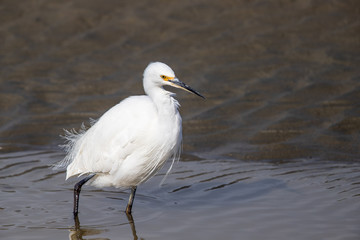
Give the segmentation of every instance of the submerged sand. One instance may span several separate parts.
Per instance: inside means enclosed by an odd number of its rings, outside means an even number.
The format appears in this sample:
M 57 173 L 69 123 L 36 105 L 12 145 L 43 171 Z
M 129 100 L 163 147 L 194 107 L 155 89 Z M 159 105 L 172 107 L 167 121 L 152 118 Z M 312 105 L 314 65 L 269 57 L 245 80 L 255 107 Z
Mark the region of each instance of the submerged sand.
M 184 154 L 161 189 L 157 187 L 162 175 L 139 187 L 134 212 L 137 236 L 150 239 L 359 239 L 359 233 L 360 113 L 360 4 L 356 1 L 333 0 L 329 1 L 304 0 L 292 1 L 189 1 L 95 1 L 91 0 L 73 1 L 15 1 L 9 0 L 0 2 L 0 163 L 1 217 L 0 236 L 10 239 L 55 239 L 92 237 L 113 239 L 134 237 L 134 229 L 122 211 L 129 193 L 110 189 L 84 188 L 80 210 L 81 229 L 76 229 L 71 215 L 73 182 L 64 183 L 64 172 L 52 172 L 48 167 L 64 157 L 58 146 L 62 141 L 63 129 L 78 128 L 90 118 L 97 119 L 109 108 L 130 95 L 142 94 L 142 72 L 150 61 L 163 61 L 173 68 L 179 78 L 207 97 L 205 101 L 193 95 L 176 90 L 183 118 Z

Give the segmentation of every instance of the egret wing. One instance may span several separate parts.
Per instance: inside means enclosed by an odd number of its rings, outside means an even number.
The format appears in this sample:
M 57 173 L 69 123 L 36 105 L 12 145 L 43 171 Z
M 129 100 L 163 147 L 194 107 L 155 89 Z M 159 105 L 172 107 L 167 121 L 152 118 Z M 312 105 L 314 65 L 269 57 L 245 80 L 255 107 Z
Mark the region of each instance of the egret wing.
M 128 155 L 133 153 L 137 145 L 140 147 L 138 143 L 150 136 L 149 132 L 153 130 L 153 124 L 157 117 L 156 113 L 156 109 L 149 97 L 145 96 L 136 96 L 127 98 L 107 111 L 92 127 L 85 132 L 79 134 L 73 142 L 68 154 L 71 162 L 67 169 L 67 178 L 75 175 L 79 175 L 89 173 L 107 173 L 121 165 Z

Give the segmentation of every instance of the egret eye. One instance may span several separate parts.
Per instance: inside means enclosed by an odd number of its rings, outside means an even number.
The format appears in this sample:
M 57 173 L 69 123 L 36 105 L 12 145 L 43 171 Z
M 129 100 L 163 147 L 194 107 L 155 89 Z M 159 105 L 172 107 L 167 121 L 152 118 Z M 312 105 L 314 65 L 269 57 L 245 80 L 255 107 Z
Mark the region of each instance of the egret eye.
M 66 131 L 65 133 L 67 156 L 57 166 L 66 168 L 66 179 L 73 176 L 87 175 L 74 186 L 74 203 L 73 214 L 76 222 L 78 215 L 79 198 L 81 187 L 90 180 L 90 184 L 99 187 L 121 187 L 126 188 L 131 187 L 131 194 L 125 211 L 128 217 L 131 213 L 137 186 L 150 178 L 157 173 L 168 160 L 174 162 L 180 155 L 182 136 L 182 126 L 180 114 L 178 110 L 179 104 L 173 97 L 175 95 L 163 89 L 163 85 L 170 85 L 187 91 L 204 98 L 202 95 L 177 79 L 170 67 L 163 63 L 155 62 L 148 65 L 143 74 L 143 86 L 147 97 L 141 96 L 134 96 L 129 100 L 122 101 L 108 111 L 87 131 L 82 129 L 79 134 L 74 131 Z M 163 72 L 170 75 L 159 75 L 166 83 L 160 81 L 156 75 Z M 137 159 L 132 162 L 128 159 Z M 170 172 L 170 167 L 165 176 Z

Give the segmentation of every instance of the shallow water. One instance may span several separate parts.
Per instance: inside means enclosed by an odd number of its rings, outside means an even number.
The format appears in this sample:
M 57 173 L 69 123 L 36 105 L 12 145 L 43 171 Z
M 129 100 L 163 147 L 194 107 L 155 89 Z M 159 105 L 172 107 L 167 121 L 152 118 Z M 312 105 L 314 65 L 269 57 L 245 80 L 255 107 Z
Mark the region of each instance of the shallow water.
M 360 5 L 355 1 L 227 1 L 135 2 L 109 1 L 105 4 L 95 1 L 39 1 L 2 1 L 0 5 L 0 183 L 0 238 L 5 239 L 273 239 L 359 239 L 360 207 L 360 30 Z M 184 141 L 182 158 L 160 188 L 166 169 L 138 189 L 132 219 L 123 212 L 129 195 L 129 190 L 83 188 L 81 196 L 79 222 L 74 222 L 72 215 L 72 188 L 77 179 L 64 181 L 65 173 L 51 170 L 51 165 L 61 160 L 65 155 L 60 149 L 62 129 L 78 128 L 90 118 L 97 118 L 110 107 L 129 95 L 142 94 L 141 76 L 148 62 L 157 60 L 167 62 L 182 80 L 206 96 L 206 100 L 175 90 L 182 107 Z
M 133 220 L 129 221 L 124 211 L 129 192 L 110 189 L 98 190 L 88 186 L 84 187 L 81 198 L 79 219 L 80 227 L 76 229 L 72 217 L 72 185 L 63 181 L 64 173 L 48 172 L 49 162 L 57 162 L 63 155 L 53 151 L 27 151 L 3 155 L 1 161 L 1 180 L 2 194 L 7 196 L 1 200 L 2 218 L 1 231 L 4 239 L 65 239 L 69 235 L 71 239 L 114 239 L 131 238 L 134 234 L 131 223 L 133 222 L 137 237 L 147 239 L 219 239 L 225 237 L 231 239 L 260 239 L 266 237 L 270 239 L 356 239 L 360 232 L 358 227 L 360 202 L 360 164 L 321 161 L 295 160 L 288 163 L 278 164 L 263 162 L 205 159 L 201 161 L 189 156 L 178 164 L 163 186 L 159 186 L 164 174 L 160 174 L 151 181 L 139 187 L 134 207 Z

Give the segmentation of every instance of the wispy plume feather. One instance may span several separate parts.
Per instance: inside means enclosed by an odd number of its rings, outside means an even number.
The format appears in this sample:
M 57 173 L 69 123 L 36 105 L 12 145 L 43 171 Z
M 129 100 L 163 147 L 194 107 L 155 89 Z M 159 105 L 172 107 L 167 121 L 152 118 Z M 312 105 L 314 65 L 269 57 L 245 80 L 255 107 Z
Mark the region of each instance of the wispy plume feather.
M 77 152 L 77 147 L 79 147 L 79 141 L 81 138 L 85 133 L 88 128 L 86 127 L 84 123 L 82 123 L 80 128 L 78 131 L 74 129 L 69 130 L 65 129 L 64 130 L 64 135 L 60 135 L 60 137 L 64 139 L 65 143 L 58 146 L 66 152 L 66 155 L 63 160 L 62 160 L 53 166 L 53 169 L 56 170 L 65 169 L 74 159 Z M 96 123 L 96 120 L 90 118 L 90 127 Z

